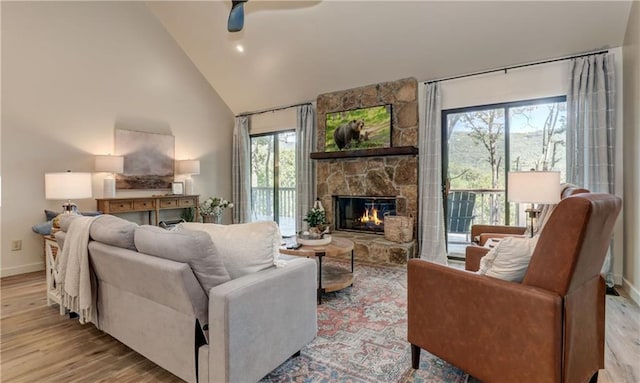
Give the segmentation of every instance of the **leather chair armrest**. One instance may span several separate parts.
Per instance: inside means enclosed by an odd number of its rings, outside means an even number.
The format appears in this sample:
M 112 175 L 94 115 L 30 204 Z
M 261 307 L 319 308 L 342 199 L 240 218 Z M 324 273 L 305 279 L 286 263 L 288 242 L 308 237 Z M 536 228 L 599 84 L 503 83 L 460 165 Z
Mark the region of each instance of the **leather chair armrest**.
M 479 271 L 480 262 L 481 258 L 487 254 L 490 249 L 480 246 L 473 245 L 471 246 L 467 246 L 465 252 L 465 270 L 472 271 Z
M 494 225 L 482 225 L 478 224 L 476 225 L 472 225 L 471 230 L 471 237 L 474 242 L 481 234 L 485 233 L 508 234 L 521 235 L 525 233 L 526 229 L 525 227 L 514 226 Z
M 562 297 L 552 292 L 535 287 L 505 281 L 421 260 L 411 259 L 408 264 L 408 338 L 409 342 L 453 364 L 482 381 L 528 381 L 553 382 L 561 382 L 562 340 Z
M 512 237 L 523 237 L 526 235 L 522 234 L 515 234 L 495 233 L 483 233 L 478 236 L 479 238 L 478 244 L 483 247 L 489 239 L 501 238 Z

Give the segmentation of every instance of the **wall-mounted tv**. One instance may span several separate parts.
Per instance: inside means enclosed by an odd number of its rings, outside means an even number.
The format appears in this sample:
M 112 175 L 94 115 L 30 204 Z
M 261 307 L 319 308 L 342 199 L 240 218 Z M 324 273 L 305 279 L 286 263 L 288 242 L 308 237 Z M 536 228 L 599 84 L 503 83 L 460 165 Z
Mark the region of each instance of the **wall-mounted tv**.
M 326 113 L 326 125 L 325 152 L 379 148 L 391 147 L 391 132 L 392 110 L 391 105 L 382 105 L 377 106 L 330 113 Z

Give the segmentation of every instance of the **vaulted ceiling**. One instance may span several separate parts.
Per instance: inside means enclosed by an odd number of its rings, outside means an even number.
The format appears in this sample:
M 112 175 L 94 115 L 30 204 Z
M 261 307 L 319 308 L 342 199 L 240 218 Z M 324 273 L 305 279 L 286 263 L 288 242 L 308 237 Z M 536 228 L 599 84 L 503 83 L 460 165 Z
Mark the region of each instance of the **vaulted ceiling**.
M 429 80 L 588 52 L 622 45 L 632 1 L 375 1 L 268 1 L 252 0 L 245 4 L 245 27 L 240 33 L 228 33 L 226 24 L 232 1 L 150 1 L 147 5 L 235 114 L 315 100 L 318 94 L 408 77 Z M 238 44 L 244 46 L 244 53 L 237 50 Z

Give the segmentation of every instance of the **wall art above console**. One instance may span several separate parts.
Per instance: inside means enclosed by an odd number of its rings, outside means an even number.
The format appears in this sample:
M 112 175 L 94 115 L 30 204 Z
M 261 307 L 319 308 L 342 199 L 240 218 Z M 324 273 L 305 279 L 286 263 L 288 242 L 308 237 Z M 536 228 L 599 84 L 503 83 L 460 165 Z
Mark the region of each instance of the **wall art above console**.
M 124 166 L 123 173 L 116 176 L 116 189 L 171 189 L 171 185 L 174 180 L 174 151 L 175 139 L 173 135 L 167 135 L 115 128 L 115 148 L 118 155 L 124 156 Z

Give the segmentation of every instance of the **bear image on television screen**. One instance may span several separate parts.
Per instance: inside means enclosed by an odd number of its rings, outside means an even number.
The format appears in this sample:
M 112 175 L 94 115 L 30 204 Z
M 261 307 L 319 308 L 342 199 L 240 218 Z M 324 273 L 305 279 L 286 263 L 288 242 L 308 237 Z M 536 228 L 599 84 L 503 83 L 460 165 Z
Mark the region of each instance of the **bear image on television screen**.
M 361 119 L 357 120 L 353 120 L 339 126 L 334 132 L 334 141 L 337 146 L 340 150 L 345 149 L 349 149 L 352 145 L 352 141 L 355 141 L 356 144 L 360 143 L 361 137 L 361 133 L 366 134 L 363 130 L 364 126 L 364 121 Z

